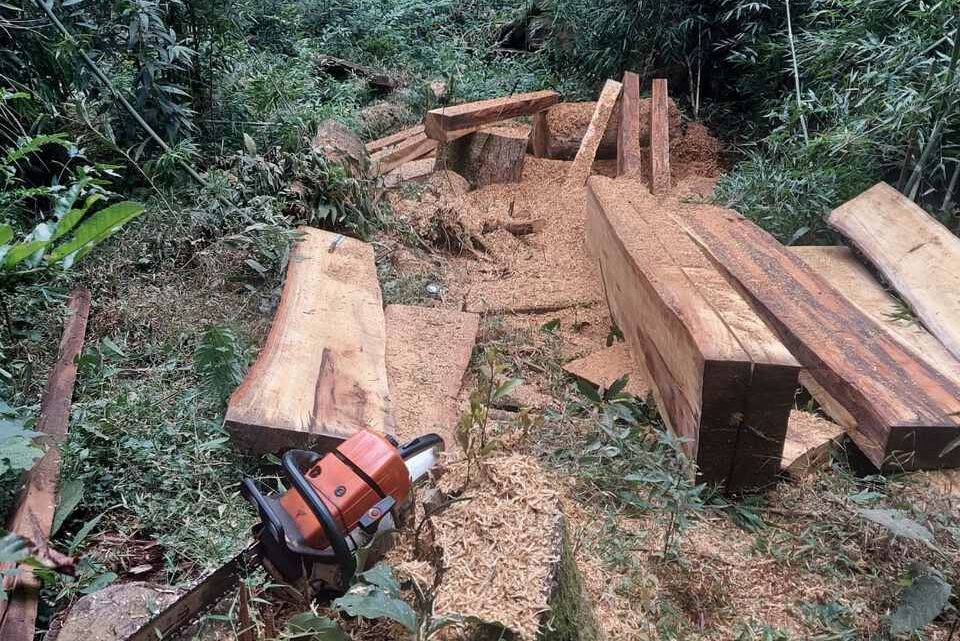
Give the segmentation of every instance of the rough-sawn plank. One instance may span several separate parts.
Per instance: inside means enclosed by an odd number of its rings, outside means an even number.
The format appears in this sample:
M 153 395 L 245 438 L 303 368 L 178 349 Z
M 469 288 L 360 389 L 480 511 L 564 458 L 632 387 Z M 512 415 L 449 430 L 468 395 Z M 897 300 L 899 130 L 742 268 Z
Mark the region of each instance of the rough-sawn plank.
M 394 433 L 385 363 L 385 335 L 383 311 L 372 246 L 352 238 L 320 230 L 300 228 L 303 237 L 292 250 L 281 301 L 263 349 L 244 380 L 229 399 L 225 425 L 243 449 L 254 452 L 274 451 L 294 447 L 331 447 L 360 430 L 369 428 L 388 435 Z

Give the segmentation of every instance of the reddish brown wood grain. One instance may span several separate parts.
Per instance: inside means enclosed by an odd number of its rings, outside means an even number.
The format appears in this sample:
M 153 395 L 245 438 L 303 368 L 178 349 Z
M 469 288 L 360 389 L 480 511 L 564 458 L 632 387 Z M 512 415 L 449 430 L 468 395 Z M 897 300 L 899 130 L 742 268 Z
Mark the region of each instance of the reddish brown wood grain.
M 447 141 L 479 127 L 519 116 L 534 114 L 559 102 L 561 98 L 557 92 L 547 90 L 491 99 L 435 109 L 428 112 L 424 122 L 427 136 L 438 141 Z
M 635 73 L 628 71 L 624 73 L 621 100 L 621 117 L 617 141 L 617 176 L 636 177 L 640 176 L 642 167 L 639 130 L 640 122 L 640 89 L 639 76 Z
M 944 447 L 960 434 L 960 387 L 898 341 L 773 238 L 736 212 L 702 214 L 693 209 L 677 218 L 714 260 L 715 264 L 746 292 L 755 308 L 777 329 L 782 339 L 816 381 L 851 414 L 858 426 L 850 434 L 875 466 L 893 469 L 927 469 L 960 466 L 960 448 L 942 457 Z
M 667 193 L 671 188 L 669 125 L 668 83 L 666 79 L 653 79 L 650 109 L 650 171 L 651 179 L 650 186 L 652 194 L 659 195 Z
M 66 438 L 73 393 L 77 372 L 77 360 L 82 350 L 90 306 L 90 294 L 87 290 L 80 289 L 72 291 L 67 304 L 68 313 L 59 347 L 59 355 L 51 373 L 43 396 L 37 430 L 42 436 L 38 439 L 46 452 L 26 475 L 16 509 L 8 526 L 9 531 L 45 546 L 50 533 L 56 505 L 61 456 L 59 448 Z M 40 585 L 29 566 L 21 565 L 18 575 L 7 579 L 4 585 L 10 596 L 8 601 L 0 600 L 0 638 L 4 641 L 33 641 Z

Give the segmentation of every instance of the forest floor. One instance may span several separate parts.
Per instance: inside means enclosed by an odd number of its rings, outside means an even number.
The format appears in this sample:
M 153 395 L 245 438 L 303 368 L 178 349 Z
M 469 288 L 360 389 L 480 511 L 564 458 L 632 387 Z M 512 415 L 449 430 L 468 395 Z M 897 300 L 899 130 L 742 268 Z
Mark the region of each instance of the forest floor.
M 527 157 L 523 181 L 450 196 L 441 171 L 429 185 L 405 185 L 389 196 L 394 214 L 405 229 L 433 216 L 438 198 L 463 198 L 463 221 L 483 242 L 482 256 L 410 242 L 409 234 L 382 231 L 374 238 L 385 303 L 406 303 L 482 312 L 481 330 L 466 391 L 475 383 L 480 353 L 494 347 L 510 373 L 525 380 L 506 411 L 527 407 L 541 419 L 515 449 L 538 459 L 560 489 L 572 548 L 599 625 L 610 639 L 884 639 L 885 622 L 906 576 L 924 566 L 944 570 L 960 565 L 960 505 L 921 474 L 887 476 L 858 474 L 842 446 L 832 453 L 826 466 L 799 481 L 785 480 L 769 491 L 735 498 L 674 493 L 644 509 L 626 496 L 624 476 L 638 472 L 654 475 L 673 468 L 674 449 L 660 446 L 656 411 L 638 399 L 651 418 L 641 429 L 655 444 L 656 459 L 598 428 L 595 416 L 579 410 L 590 403 L 562 368 L 567 361 L 604 347 L 612 331 L 598 278 L 583 249 L 583 195 L 562 192 L 566 161 Z M 78 580 L 62 582 L 49 596 L 60 608 L 111 582 L 142 580 L 171 584 L 195 578 L 232 555 L 246 542 L 253 516 L 237 491 L 241 474 L 255 473 L 258 462 L 237 453 L 221 425 L 217 407 L 203 396 L 192 359 L 200 331 L 212 325 L 229 325 L 248 340 L 249 352 L 265 338 L 280 291 L 280 280 L 250 268 L 255 249 L 243 238 L 207 240 L 197 222 L 161 213 L 147 217 L 81 273 L 94 301 L 63 472 L 64 484 L 77 484 L 84 499 L 57 535 L 56 542 L 82 558 Z M 935 533 L 930 546 L 893 536 L 854 512 L 863 507 L 905 509 Z M 677 167 L 682 182 L 672 198 L 703 198 L 720 169 L 716 159 L 698 158 Z M 513 217 L 547 221 L 542 230 L 521 239 L 501 231 L 482 232 L 484 220 L 502 217 L 509 206 Z M 955 612 L 930 625 L 919 638 L 942 640 L 957 638 Z M 36 371 L 45 371 L 45 338 L 38 334 L 34 344 Z M 56 334 L 53 302 L 29 312 L 49 319 L 48 334 Z M 254 586 L 255 597 L 265 597 L 271 588 L 263 581 Z M 599 161 L 594 170 L 610 173 L 610 161 Z M 438 298 L 428 292 L 427 284 L 440 286 Z

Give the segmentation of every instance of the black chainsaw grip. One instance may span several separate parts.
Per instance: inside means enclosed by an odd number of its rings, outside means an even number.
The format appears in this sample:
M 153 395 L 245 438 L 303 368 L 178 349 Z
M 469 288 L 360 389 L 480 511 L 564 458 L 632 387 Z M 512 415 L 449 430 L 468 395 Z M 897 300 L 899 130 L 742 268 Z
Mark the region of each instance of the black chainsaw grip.
M 285 545 L 285 535 L 282 524 L 267 500 L 258 489 L 254 481 L 249 478 L 244 478 L 241 483 L 241 495 L 254 505 L 257 509 L 261 519 L 271 536 L 278 544 Z
M 334 518 L 313 487 L 306 478 L 301 470 L 298 458 L 308 459 L 307 466 L 318 458 L 317 453 L 301 450 L 290 450 L 283 454 L 281 461 L 284 471 L 296 490 L 305 501 L 324 530 L 327 539 L 330 543 L 343 575 L 342 580 L 346 585 L 354 575 L 356 570 L 356 561 L 348 546 L 347 541 Z

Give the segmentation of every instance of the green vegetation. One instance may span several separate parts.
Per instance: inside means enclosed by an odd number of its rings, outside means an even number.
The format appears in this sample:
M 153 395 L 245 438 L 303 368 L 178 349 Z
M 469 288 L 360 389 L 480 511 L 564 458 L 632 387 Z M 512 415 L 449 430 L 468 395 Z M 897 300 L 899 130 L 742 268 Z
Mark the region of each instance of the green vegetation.
M 666 78 L 686 118 L 704 120 L 731 145 L 730 170 L 720 181 L 716 198 L 754 219 L 785 242 L 833 242 L 822 214 L 880 179 L 894 184 L 954 229 L 959 225 L 954 193 L 960 179 L 957 118 L 960 0 L 849 0 L 629 2 L 625 0 L 437 0 L 125 0 L 52 3 L 66 36 L 34 0 L 0 1 L 0 506 L 0 516 L 7 517 L 18 478 L 42 453 L 34 441 L 40 394 L 55 356 L 64 299 L 75 285 L 92 289 L 94 307 L 66 446 L 55 545 L 79 557 L 77 578 L 47 578 L 41 623 L 74 599 L 149 565 L 145 579 L 185 581 L 235 552 L 254 517 L 236 491 L 240 475 L 256 473 L 262 462 L 240 455 L 221 426 L 225 400 L 241 377 L 270 320 L 297 225 L 315 225 L 374 240 L 425 248 L 369 189 L 370 182 L 310 148 L 320 123 L 334 118 L 366 140 L 410 125 L 436 105 L 543 88 L 557 88 L 569 99 L 592 99 L 603 80 L 629 69 Z M 486 446 L 490 403 L 524 377 L 560 399 L 539 424 L 522 415 L 531 451 L 574 479 L 573 496 L 599 519 L 595 540 L 573 540 L 622 576 L 614 592 L 644 601 L 650 629 L 666 638 L 696 638 L 708 619 L 726 622 L 740 639 L 878 638 L 930 616 L 955 617 L 904 606 L 917 599 L 943 604 L 946 583 L 955 586 L 960 533 L 955 513 L 913 507 L 910 485 L 896 479 L 856 478 L 841 455 L 801 490 L 728 502 L 689 479 L 687 463 L 649 402 L 624 396 L 622 382 L 605 391 L 572 386 L 563 371 L 560 320 L 518 331 L 504 318 L 493 318 L 475 366 L 487 372 L 463 430 L 479 454 Z M 737 613 L 726 585 L 692 547 L 691 534 L 706 524 L 731 526 L 749 542 L 750 560 L 776 563 L 830 586 L 861 584 L 846 600 L 793 604 L 802 613 L 803 635 Z M 443 285 L 441 269 L 401 274 L 376 245 L 385 301 L 421 303 Z M 905 539 L 859 509 L 892 510 L 926 528 L 933 540 Z M 376 70 L 397 82 L 389 93 L 363 75 L 319 64 L 325 54 Z M 23 543 L 0 538 L 0 561 L 29 558 Z M 557 615 L 561 629 L 573 625 L 573 605 Z

